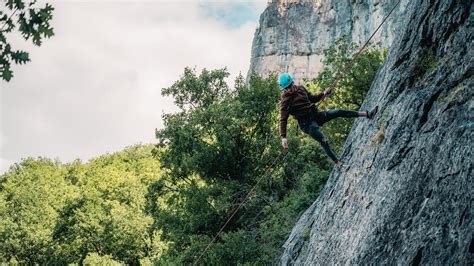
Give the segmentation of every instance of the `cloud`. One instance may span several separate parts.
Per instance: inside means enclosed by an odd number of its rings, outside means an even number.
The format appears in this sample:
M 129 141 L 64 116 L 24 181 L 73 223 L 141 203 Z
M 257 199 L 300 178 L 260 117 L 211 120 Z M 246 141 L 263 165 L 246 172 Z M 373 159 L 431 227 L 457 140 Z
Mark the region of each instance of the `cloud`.
M 230 27 L 239 27 L 244 24 L 250 21 L 254 21 L 259 15 L 267 3 L 264 1 L 256 1 L 252 2 L 246 1 L 229 1 L 212 2 L 208 1 L 200 1 L 200 7 L 205 11 L 206 15 L 213 18 L 223 22 Z
M 0 80 L 0 143 L 1 159 L 0 174 L 7 169 L 6 163 L 16 162 L 28 156 L 44 156 L 69 161 L 79 158 L 83 160 L 109 152 L 117 151 L 128 145 L 154 142 L 154 128 L 163 126 L 161 114 L 176 111 L 171 99 L 160 96 L 162 88 L 170 86 L 182 73 L 186 66 L 211 69 L 227 67 L 234 78 L 239 72 L 246 73 L 249 67 L 251 44 L 258 17 L 253 20 L 243 20 L 239 26 L 231 26 L 203 10 L 202 1 L 168 1 L 124 2 L 106 1 L 96 2 L 56 1 L 53 24 L 56 35 L 38 48 L 26 43 L 17 36 L 10 36 L 14 48 L 29 50 L 32 62 L 21 66 L 14 66 L 14 78 L 9 84 Z

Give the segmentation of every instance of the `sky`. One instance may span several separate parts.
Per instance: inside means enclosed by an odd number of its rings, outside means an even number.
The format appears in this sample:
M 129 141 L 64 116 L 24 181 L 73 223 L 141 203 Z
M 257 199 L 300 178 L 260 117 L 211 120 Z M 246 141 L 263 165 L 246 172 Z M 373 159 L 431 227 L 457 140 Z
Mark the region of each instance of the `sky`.
M 140 143 L 155 143 L 154 130 L 163 127 L 162 114 L 177 111 L 171 98 L 161 97 L 161 89 L 169 86 L 181 76 L 186 66 L 195 67 L 198 71 L 204 68 L 213 69 L 227 67 L 231 75 L 230 81 L 240 73 L 245 75 L 249 68 L 252 39 L 260 16 L 266 6 L 266 0 L 238 1 L 149 0 L 145 1 L 131 0 L 114 1 L 110 0 L 65 0 L 61 1 L 49 1 L 55 8 L 52 23 L 56 35 L 44 41 L 42 47 L 36 47 L 15 34 L 8 36 L 13 48 L 29 51 L 32 61 L 24 65 L 13 65 L 14 77 L 10 82 L 0 81 L 0 174 L 4 173 L 12 163 L 20 162 L 22 158 L 41 156 L 68 162 L 78 158 L 84 161 L 103 154 L 121 150 L 128 146 Z

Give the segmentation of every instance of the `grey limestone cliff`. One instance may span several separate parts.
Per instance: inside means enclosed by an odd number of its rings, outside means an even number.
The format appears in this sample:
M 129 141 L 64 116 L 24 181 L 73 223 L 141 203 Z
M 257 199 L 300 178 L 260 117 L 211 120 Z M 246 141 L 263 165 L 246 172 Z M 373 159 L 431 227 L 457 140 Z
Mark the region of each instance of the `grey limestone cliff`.
M 321 68 L 322 51 L 334 44 L 335 40 L 343 35 L 347 36 L 357 43 L 363 44 L 392 8 L 397 1 L 387 0 L 306 0 L 298 1 L 281 0 L 270 3 L 260 18 L 259 27 L 255 33 L 252 46 L 250 72 L 254 72 L 263 75 L 276 71 L 280 72 L 285 71 L 291 72 L 298 82 L 301 78 L 313 78 Z M 403 15 L 406 11 L 407 0 L 402 0 L 393 13 L 374 38 L 374 43 L 380 43 L 381 47 L 389 47 L 392 42 L 402 20 Z
M 379 71 L 362 107 L 368 109 L 377 105 L 381 108 L 375 120 L 357 120 L 346 142 L 342 159 L 348 165 L 341 170 L 334 170 L 320 196 L 298 221 L 285 244 L 279 264 L 316 265 L 370 265 L 474 265 L 474 177 L 473 173 L 474 121 L 474 51 L 474 10 L 472 1 L 432 0 L 413 0 L 408 4 L 400 26 L 400 35 L 395 38 L 387 58 Z

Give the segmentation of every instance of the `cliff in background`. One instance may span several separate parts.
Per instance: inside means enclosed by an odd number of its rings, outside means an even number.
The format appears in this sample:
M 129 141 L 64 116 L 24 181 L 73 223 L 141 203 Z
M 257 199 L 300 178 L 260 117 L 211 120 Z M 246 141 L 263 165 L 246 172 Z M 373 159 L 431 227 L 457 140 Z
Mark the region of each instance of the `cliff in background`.
M 259 27 L 256 31 L 253 41 L 251 56 L 251 63 L 249 73 L 253 72 L 264 75 L 274 71 L 290 71 L 298 82 L 302 78 L 310 78 L 315 76 L 321 68 L 322 51 L 334 44 L 335 40 L 344 35 L 350 37 L 354 42 L 362 44 L 366 41 L 394 5 L 396 1 L 368 0 L 363 1 L 357 0 L 317 0 L 295 1 L 281 0 L 270 3 L 260 18 Z M 402 22 L 401 18 L 406 11 L 407 0 L 402 1 L 374 38 L 374 43 L 380 42 L 381 46 L 385 48 L 390 46 Z
M 374 264 L 379 265 L 474 265 L 474 177 L 473 173 L 474 121 L 474 54 L 473 50 L 474 20 L 474 9 L 471 1 L 431 0 L 413 0 L 405 8 L 405 14 L 398 18 L 400 27 L 385 61 L 378 73 L 361 109 L 369 109 L 377 105 L 381 108 L 375 120 L 357 119 L 346 142 L 342 159 L 347 165 L 344 169 L 333 171 L 321 195 L 302 216 L 284 245 L 285 249 L 280 259 L 280 264 L 331 265 L 351 264 L 360 265 Z M 288 54 L 289 48 L 281 48 L 275 43 L 272 54 Z M 307 5 L 295 8 L 287 16 L 297 17 L 299 9 L 306 15 Z M 271 10 L 271 6 L 261 18 L 268 26 L 267 15 Z M 273 28 L 280 29 L 279 20 L 275 19 Z M 317 32 L 312 32 L 313 36 L 322 36 Z M 293 43 L 289 47 L 299 47 L 297 43 Z M 313 52 L 311 46 L 302 46 Z

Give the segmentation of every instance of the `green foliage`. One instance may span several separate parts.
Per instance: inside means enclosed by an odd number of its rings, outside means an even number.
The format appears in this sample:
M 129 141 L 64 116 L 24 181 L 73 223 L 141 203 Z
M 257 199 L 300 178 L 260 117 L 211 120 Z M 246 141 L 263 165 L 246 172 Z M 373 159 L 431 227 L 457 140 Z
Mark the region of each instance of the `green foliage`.
M 302 234 L 305 241 L 308 241 L 310 237 L 311 232 L 311 228 L 306 228 L 305 230 L 304 228 L 303 234 Z
M 29 2 L 22 0 L 6 0 L 5 4 L 8 9 L 9 13 L 0 10 L 0 25 L 2 25 L 0 29 L 0 77 L 6 81 L 10 81 L 13 76 L 13 73 L 11 69 L 11 63 L 12 61 L 17 64 L 24 64 L 30 61 L 29 55 L 27 52 L 19 50 L 13 50 L 7 39 L 7 34 L 13 31 L 18 27 L 19 32 L 25 40 L 32 39 L 32 41 L 35 45 L 40 46 L 43 38 L 51 38 L 54 34 L 53 29 L 50 25 L 50 21 L 52 18 L 52 13 L 54 9 L 50 4 L 46 3 L 44 7 L 36 7 L 36 0 L 33 0 Z
M 427 74 L 431 73 L 438 65 L 438 64 L 440 60 L 434 53 L 434 52 L 428 49 L 423 49 L 417 60 L 413 62 L 413 75 L 416 79 L 420 79 Z
M 20 163 L 13 165 L 10 171 L 0 178 L 0 238 L 3 242 L 0 246 L 0 258 L 8 259 L 15 258 L 18 262 L 31 263 L 38 261 L 46 261 L 48 250 L 52 242 L 51 236 L 54 229 L 55 222 L 58 217 L 58 213 L 62 206 L 77 192 L 63 177 L 66 173 L 65 169 L 60 167 L 60 163 L 42 158 L 37 160 L 27 159 Z
M 359 110 L 366 95 L 379 68 L 385 57 L 387 50 L 380 50 L 376 48 L 371 48 L 362 52 L 348 69 L 347 74 L 343 76 L 332 91 L 331 95 L 323 103 L 319 108 L 323 110 L 335 108 Z M 357 45 L 351 43 L 347 37 L 342 37 L 336 41 L 335 46 L 329 48 L 324 51 L 323 69 L 316 78 L 310 81 L 305 82 L 311 91 L 320 91 L 330 86 L 347 64 L 351 61 L 352 57 L 358 49 Z M 335 148 L 335 150 L 340 151 L 353 123 L 352 119 L 337 119 L 325 125 L 325 132 L 333 142 L 332 144 Z
M 161 173 L 160 163 L 151 156 L 152 146 L 148 146 L 133 146 L 121 152 L 99 157 L 86 164 L 82 164 L 78 161 L 68 164 L 63 164 L 46 159 L 27 159 L 13 166 L 0 180 L 0 237 L 3 243 L 0 247 L 0 262 L 16 261 L 20 263 L 37 264 L 50 264 L 87 263 L 94 264 L 99 261 L 113 264 L 112 259 L 122 263 L 137 264 L 142 258 L 157 258 L 165 247 L 160 240 L 160 231 L 149 231 L 153 219 L 144 212 L 145 204 L 145 195 L 150 184 L 160 179 Z
M 114 260 L 113 259 L 110 255 L 106 255 L 102 256 L 97 253 L 91 253 L 87 255 L 83 262 L 84 265 L 95 265 L 114 266 L 118 266 L 122 265 L 122 264 Z

